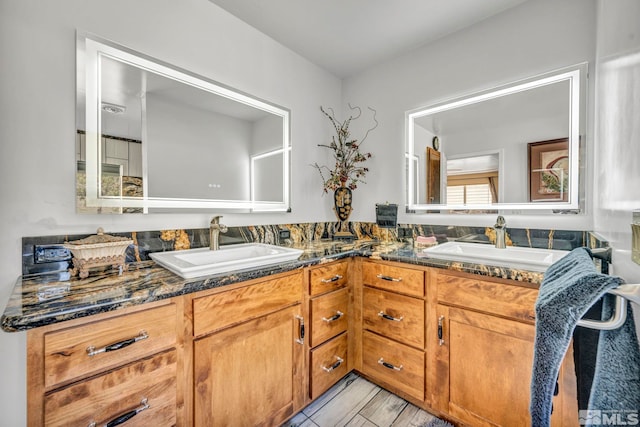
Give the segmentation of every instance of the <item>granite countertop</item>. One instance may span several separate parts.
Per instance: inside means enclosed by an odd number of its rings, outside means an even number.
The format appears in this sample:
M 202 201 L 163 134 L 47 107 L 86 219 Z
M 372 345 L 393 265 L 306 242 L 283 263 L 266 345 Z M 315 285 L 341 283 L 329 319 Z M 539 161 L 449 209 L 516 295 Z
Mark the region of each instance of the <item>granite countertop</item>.
M 131 263 L 127 271 L 120 275 L 116 272 L 97 274 L 84 279 L 71 278 L 67 272 L 27 276 L 18 279 L 1 319 L 2 330 L 9 332 L 22 331 L 46 325 L 182 295 L 284 272 L 291 271 L 348 257 L 359 256 L 458 271 L 525 282 L 531 285 L 540 285 L 544 273 L 479 264 L 449 261 L 427 257 L 422 251 L 411 244 L 396 242 L 386 245 L 379 245 L 376 241 L 365 240 L 352 243 L 317 241 L 299 247 L 305 251 L 297 260 L 280 264 L 191 279 L 184 279 L 150 261 Z

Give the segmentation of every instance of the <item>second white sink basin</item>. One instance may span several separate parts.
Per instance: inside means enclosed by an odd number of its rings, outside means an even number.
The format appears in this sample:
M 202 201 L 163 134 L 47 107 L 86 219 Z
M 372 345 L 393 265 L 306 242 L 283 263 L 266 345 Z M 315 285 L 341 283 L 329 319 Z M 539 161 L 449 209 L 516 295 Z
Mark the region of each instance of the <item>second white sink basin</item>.
M 249 268 L 253 268 L 295 260 L 302 254 L 304 250 L 259 243 L 249 243 L 225 246 L 221 246 L 219 250 L 212 251 L 208 248 L 202 248 L 187 250 L 151 253 L 150 257 L 157 263 L 184 278 L 191 278 Z
M 543 272 L 553 263 L 570 253 L 567 251 L 522 247 L 514 247 L 510 246 L 504 249 L 498 249 L 491 245 L 459 242 L 448 242 L 425 249 L 424 252 L 431 257 L 456 261 L 471 262 L 478 263 Z

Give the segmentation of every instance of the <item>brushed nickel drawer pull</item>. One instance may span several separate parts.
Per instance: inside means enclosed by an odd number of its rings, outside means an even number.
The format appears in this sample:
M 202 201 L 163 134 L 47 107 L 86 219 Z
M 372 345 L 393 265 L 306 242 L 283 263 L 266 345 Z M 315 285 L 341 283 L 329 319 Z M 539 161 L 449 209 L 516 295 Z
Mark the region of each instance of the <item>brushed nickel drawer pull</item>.
M 387 314 L 382 311 L 381 310 L 378 314 L 378 316 L 388 320 L 399 322 L 403 320 L 404 316 L 397 318 Z
M 119 425 L 129 420 L 141 412 L 145 410 L 150 408 L 147 397 L 141 400 L 140 406 L 128 412 L 123 414 L 104 424 L 105 427 L 114 427 Z M 87 427 L 96 427 L 97 423 L 93 420 Z
M 396 371 L 400 371 L 403 369 L 403 365 L 397 366 L 394 365 L 390 363 L 383 361 L 385 360 L 381 357 L 378 361 L 378 365 L 379 364 L 385 367 Z
M 321 366 L 324 371 L 328 373 L 329 373 L 338 368 L 344 361 L 345 360 L 337 356 L 334 357 L 338 360 L 335 363 L 329 367 L 323 366 Z
M 325 322 L 330 323 L 335 321 L 341 318 L 341 317 L 345 314 L 340 311 L 336 311 L 336 314 L 333 316 L 329 318 L 322 317 L 324 318 L 320 319 Z
M 444 343 L 445 342 L 443 336 L 443 324 L 444 316 L 441 315 L 438 319 L 438 326 L 437 333 L 439 342 L 439 346 L 442 346 Z
M 304 318 L 300 315 L 296 315 L 295 317 L 299 322 L 299 338 L 296 339 L 296 342 L 302 345 L 304 344 L 305 332 Z
M 101 353 L 119 350 L 132 344 L 145 339 L 149 337 L 146 331 L 141 330 L 138 336 L 114 343 L 108 345 L 104 347 L 97 349 L 93 346 L 89 346 L 86 350 L 89 358 Z
M 343 278 L 343 276 L 338 274 L 336 274 L 336 275 L 329 279 L 321 279 L 321 282 L 324 283 L 330 283 L 335 282 Z
M 401 282 L 402 280 L 402 278 L 396 278 L 380 274 L 376 274 L 378 275 L 376 277 L 382 280 L 390 281 L 395 282 Z

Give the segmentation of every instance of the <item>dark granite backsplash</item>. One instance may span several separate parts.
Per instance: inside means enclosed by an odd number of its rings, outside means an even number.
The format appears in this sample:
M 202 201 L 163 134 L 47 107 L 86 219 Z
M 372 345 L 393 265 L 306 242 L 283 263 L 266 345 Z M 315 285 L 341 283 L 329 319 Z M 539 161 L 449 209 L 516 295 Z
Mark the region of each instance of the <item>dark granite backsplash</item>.
M 406 240 L 418 236 L 436 236 L 439 242 L 454 240 L 482 243 L 490 243 L 494 237 L 492 227 L 478 227 L 412 224 L 398 224 L 397 229 L 379 229 L 375 223 L 351 222 L 348 227 L 358 240 Z M 338 224 L 333 221 L 323 223 L 307 223 L 251 226 L 229 227 L 227 232 L 220 235 L 220 244 L 224 245 L 248 242 L 260 242 L 272 244 L 302 244 L 312 241 L 331 238 Z M 108 233 L 113 235 L 130 237 L 135 243 L 127 249 L 126 258 L 127 263 L 149 260 L 149 253 L 153 252 L 205 247 L 209 245 L 209 228 L 150 231 L 138 231 L 123 233 Z M 574 231 L 507 228 L 508 241 L 514 246 L 569 250 L 580 246 L 595 247 L 609 246 L 589 231 Z M 22 238 L 22 272 L 23 276 L 56 271 L 66 271 L 69 261 L 61 261 L 45 263 L 35 263 L 35 245 L 53 245 L 84 238 L 91 234 L 26 237 Z M 287 239 L 280 239 L 280 230 L 289 230 L 291 236 Z

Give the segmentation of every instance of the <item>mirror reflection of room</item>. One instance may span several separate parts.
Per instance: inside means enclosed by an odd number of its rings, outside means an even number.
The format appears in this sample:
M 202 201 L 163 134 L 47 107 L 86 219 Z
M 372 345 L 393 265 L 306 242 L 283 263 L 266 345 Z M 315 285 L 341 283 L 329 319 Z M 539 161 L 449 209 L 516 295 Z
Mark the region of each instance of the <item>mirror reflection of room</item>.
M 491 210 L 495 204 L 547 205 L 551 202 L 567 202 L 569 198 L 572 157 L 577 163 L 578 149 L 577 138 L 571 139 L 577 132 L 575 95 L 579 83 L 567 77 L 559 71 L 557 80 L 552 74 L 523 84 L 515 84 L 428 107 L 408 113 L 409 136 L 407 158 L 407 170 L 413 169 L 407 180 L 409 205 L 428 210 L 430 205 L 438 205 L 444 208 Z M 564 147 L 551 149 L 552 141 L 564 141 Z
M 261 204 L 271 209 L 287 210 L 288 199 L 287 180 L 289 140 L 288 133 L 288 111 L 171 67 L 124 48 L 79 36 L 78 74 L 87 78 L 78 80 L 78 101 L 76 150 L 77 170 L 77 211 L 81 213 L 146 213 L 153 209 L 218 207 L 259 210 Z

